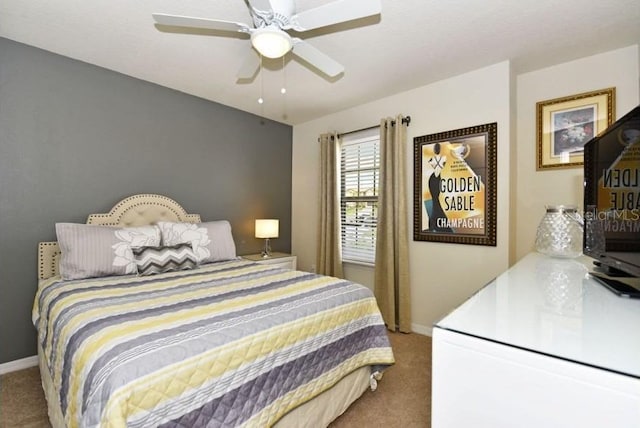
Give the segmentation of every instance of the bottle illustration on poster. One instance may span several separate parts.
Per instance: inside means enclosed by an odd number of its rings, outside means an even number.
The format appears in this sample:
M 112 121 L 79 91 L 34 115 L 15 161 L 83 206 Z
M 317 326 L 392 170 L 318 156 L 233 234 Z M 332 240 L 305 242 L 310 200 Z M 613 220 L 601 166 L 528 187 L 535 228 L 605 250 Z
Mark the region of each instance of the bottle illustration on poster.
M 441 184 L 442 183 L 441 174 L 447 162 L 446 156 L 441 155 L 440 144 L 436 142 L 433 146 L 433 156 L 429 158 L 426 164 L 433 170 L 428 176 L 428 183 L 427 187 L 428 191 L 425 196 L 424 201 L 424 206 L 427 211 L 428 221 L 428 231 L 451 232 L 450 228 L 440 226 L 446 223 L 446 216 L 443 210 L 440 202 Z

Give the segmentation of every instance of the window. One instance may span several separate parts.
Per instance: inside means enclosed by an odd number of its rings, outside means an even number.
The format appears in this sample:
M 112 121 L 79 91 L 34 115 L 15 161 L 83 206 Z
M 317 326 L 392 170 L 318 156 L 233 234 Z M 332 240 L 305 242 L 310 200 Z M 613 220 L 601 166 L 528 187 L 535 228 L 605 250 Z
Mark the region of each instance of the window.
M 380 151 L 379 128 L 375 128 L 344 135 L 342 139 L 340 170 L 341 202 L 341 227 L 342 259 L 346 261 L 373 264 L 375 260 L 376 232 L 378 209 Z

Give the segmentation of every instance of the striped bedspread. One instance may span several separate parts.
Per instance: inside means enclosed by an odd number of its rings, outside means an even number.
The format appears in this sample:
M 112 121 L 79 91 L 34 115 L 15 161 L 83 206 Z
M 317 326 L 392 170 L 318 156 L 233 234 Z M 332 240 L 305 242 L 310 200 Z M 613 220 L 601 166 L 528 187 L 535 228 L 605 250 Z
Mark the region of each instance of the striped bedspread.
M 373 370 L 381 370 L 394 362 L 386 331 L 374 298 L 366 287 L 335 278 L 271 267 L 238 259 L 206 265 L 194 270 L 142 277 L 128 276 L 69 281 L 53 278 L 40 283 L 33 309 L 33 319 L 67 426 L 72 427 L 103 427 L 271 426 L 286 413 L 328 389 L 352 371 L 369 364 Z

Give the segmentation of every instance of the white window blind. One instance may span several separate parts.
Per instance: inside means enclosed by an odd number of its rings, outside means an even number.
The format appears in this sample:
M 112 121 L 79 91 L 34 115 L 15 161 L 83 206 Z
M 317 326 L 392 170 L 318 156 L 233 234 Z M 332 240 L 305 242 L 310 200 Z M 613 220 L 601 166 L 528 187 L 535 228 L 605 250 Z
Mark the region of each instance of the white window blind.
M 341 225 L 342 259 L 346 261 L 373 264 L 375 260 L 376 232 L 378 209 L 379 172 L 380 156 L 379 127 L 349 134 L 342 136 L 340 177 L 341 193 Z

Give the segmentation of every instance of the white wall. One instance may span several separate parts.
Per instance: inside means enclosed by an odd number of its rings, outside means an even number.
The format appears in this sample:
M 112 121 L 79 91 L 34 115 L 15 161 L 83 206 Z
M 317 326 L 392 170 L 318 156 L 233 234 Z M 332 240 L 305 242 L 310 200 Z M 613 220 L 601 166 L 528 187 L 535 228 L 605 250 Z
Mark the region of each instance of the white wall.
M 317 216 L 319 197 L 319 146 L 317 139 L 321 133 L 331 131 L 346 132 L 378 124 L 381 118 L 399 114 L 410 115 L 412 120 L 408 130 L 406 155 L 410 229 L 412 230 L 413 180 L 413 138 L 419 136 L 493 122 L 498 122 L 498 208 L 497 247 L 421 242 L 415 242 L 409 237 L 410 268 L 412 303 L 412 318 L 415 331 L 428 333 L 433 323 L 502 271 L 508 267 L 510 210 L 509 205 L 510 137 L 510 62 L 503 62 L 488 67 L 363 105 L 296 126 L 293 130 L 292 250 L 298 257 L 299 269 L 308 270 L 315 261 L 317 236 Z M 372 286 L 373 269 L 360 266 L 345 266 L 345 274 L 349 279 Z
M 300 269 L 309 270 L 315 261 L 317 234 L 319 155 L 318 134 L 329 131 L 345 132 L 377 124 L 380 118 L 400 113 L 413 117 L 408 131 L 407 164 L 409 168 L 407 179 L 410 187 L 413 180 L 412 142 L 414 137 L 491 122 L 498 122 L 498 244 L 496 248 L 489 247 L 431 243 L 410 241 L 410 263 L 413 323 L 415 331 L 428 333 L 432 324 L 467 298 L 472 293 L 534 248 L 535 231 L 547 204 L 582 204 L 582 168 L 536 172 L 535 104 L 540 101 L 608 87 L 616 87 L 616 117 L 620 117 L 640 103 L 640 44 L 514 76 L 507 61 L 295 126 L 293 131 L 292 250 L 298 257 Z M 371 287 L 373 282 L 373 269 L 361 266 L 345 265 L 345 274 L 348 278 Z M 409 211 L 413 202 L 412 189 L 408 189 Z M 412 228 L 413 220 L 410 213 L 409 223 Z
M 534 249 L 536 227 L 545 212 L 545 205 L 562 204 L 571 204 L 582 207 L 583 187 L 583 168 L 536 171 L 536 102 L 611 87 L 616 87 L 616 119 L 622 116 L 640 103 L 638 45 L 628 47 L 519 75 L 517 79 L 517 162 L 515 168 L 517 175 L 516 191 L 513 195 L 516 207 L 515 222 L 516 261 Z

